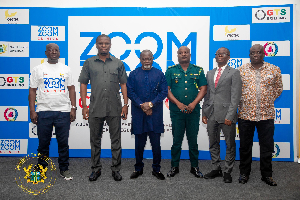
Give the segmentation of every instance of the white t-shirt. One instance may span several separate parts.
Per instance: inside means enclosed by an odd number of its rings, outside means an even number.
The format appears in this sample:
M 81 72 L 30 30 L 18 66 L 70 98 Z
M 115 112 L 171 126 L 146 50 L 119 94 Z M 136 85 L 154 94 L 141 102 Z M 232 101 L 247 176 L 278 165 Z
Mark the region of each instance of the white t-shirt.
M 46 62 L 33 68 L 32 73 L 30 79 L 30 88 L 37 88 L 37 105 L 36 112 L 43 111 L 53 111 L 70 112 L 71 108 L 71 103 L 67 86 L 71 86 L 75 84 L 69 67 L 59 62 L 55 64 L 50 64 Z

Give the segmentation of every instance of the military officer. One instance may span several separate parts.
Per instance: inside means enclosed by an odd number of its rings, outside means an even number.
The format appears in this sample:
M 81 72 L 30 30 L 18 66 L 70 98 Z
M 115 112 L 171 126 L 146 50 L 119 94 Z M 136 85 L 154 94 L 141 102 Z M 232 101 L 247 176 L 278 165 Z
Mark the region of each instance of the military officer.
M 185 131 L 188 140 L 190 161 L 191 163 L 191 168 L 190 172 L 198 178 L 203 176 L 198 167 L 198 157 L 199 153 L 198 149 L 197 138 L 199 128 L 200 112 L 200 107 L 199 102 L 202 100 L 206 93 L 207 87 L 207 82 L 205 77 L 203 68 L 189 63 L 191 56 L 189 47 L 181 46 L 178 50 L 177 54 L 179 64 L 169 67 L 165 73 L 168 84 L 168 97 L 170 101 L 169 106 L 172 125 L 173 144 L 171 150 L 171 169 L 166 176 L 173 177 L 179 172 L 179 165 L 182 143 Z

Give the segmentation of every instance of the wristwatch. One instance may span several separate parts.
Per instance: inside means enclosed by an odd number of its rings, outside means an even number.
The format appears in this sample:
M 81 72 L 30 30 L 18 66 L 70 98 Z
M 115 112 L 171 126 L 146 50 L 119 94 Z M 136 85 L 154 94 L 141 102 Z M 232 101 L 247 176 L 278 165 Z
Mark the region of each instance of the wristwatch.
M 149 102 L 149 107 L 152 108 L 153 107 L 153 103 L 151 102 Z
M 129 107 L 129 104 L 125 104 L 123 105 Z
M 76 106 L 72 106 L 72 110 L 73 109 L 77 110 L 77 107 Z

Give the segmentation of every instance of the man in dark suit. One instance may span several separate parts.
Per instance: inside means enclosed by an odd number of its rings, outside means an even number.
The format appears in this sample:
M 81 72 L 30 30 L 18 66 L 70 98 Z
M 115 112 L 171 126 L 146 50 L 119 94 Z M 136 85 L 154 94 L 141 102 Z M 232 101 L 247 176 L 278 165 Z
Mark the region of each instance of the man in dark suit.
M 153 61 L 153 53 L 149 50 L 143 50 L 140 55 L 141 66 L 131 72 L 127 81 L 127 86 L 128 96 L 131 100 L 132 128 L 131 133 L 135 135 L 135 155 L 136 159 L 135 170 L 130 177 L 132 179 L 136 178 L 143 174 L 143 169 L 144 165 L 143 160 L 143 155 L 148 135 L 152 148 L 153 156 L 152 175 L 161 180 L 165 179 L 164 175 L 160 171 L 161 154 L 160 137 L 164 131 L 163 116 L 163 100 L 167 97 L 168 91 L 168 87 L 166 79 L 163 72 L 156 68 L 152 67 Z
M 231 183 L 232 181 L 231 172 L 233 168 L 235 159 L 236 149 L 235 138 L 236 134 L 237 108 L 241 97 L 242 89 L 242 83 L 239 70 L 230 67 L 226 64 L 230 58 L 230 51 L 226 48 L 223 47 L 218 49 L 215 56 L 218 67 L 209 71 L 206 76 L 208 85 L 207 88 L 207 93 L 204 99 L 202 114 L 202 120 L 204 124 L 207 124 L 207 128 L 209 139 L 209 148 L 212 160 L 213 170 L 203 177 L 207 179 L 212 179 L 216 177 L 223 177 L 224 183 Z M 220 132 L 221 128 L 225 138 L 227 148 L 226 152 L 224 174 L 223 174 L 220 166 L 221 162 L 220 153 Z

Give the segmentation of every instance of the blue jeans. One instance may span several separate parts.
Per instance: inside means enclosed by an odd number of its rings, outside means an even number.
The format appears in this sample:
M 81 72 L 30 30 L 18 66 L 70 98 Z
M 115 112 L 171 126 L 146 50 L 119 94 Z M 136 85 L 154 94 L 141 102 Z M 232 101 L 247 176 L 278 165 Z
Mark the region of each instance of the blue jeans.
M 56 137 L 58 143 L 58 147 L 59 159 L 58 157 L 59 168 L 62 172 L 68 170 L 69 162 L 69 147 L 68 142 L 70 126 L 70 112 L 50 111 L 43 111 L 36 113 L 38 114 L 37 127 L 37 132 L 39 141 L 38 152 L 39 153 L 46 158 L 49 157 L 49 147 L 52 135 L 53 127 L 55 127 L 55 131 Z M 38 160 L 38 164 L 40 164 L 44 166 L 48 166 L 48 164 L 41 156 Z

